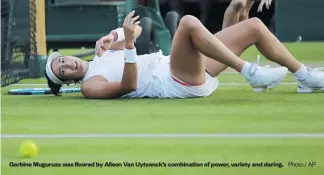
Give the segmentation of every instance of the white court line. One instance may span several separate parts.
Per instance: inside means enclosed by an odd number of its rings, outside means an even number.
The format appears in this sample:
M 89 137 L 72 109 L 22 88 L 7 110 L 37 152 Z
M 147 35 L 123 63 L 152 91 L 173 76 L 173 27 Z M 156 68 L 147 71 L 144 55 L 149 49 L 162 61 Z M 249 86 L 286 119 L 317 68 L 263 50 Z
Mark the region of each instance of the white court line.
M 9 87 L 12 86 L 49 86 L 46 84 L 13 84 L 9 85 Z M 64 85 L 63 87 L 73 87 L 76 85 L 72 85 L 68 86 Z
M 13 84 L 8 86 L 19 86 L 17 87 L 22 86 L 47 86 L 47 84 Z M 220 83 L 220 85 L 234 86 L 243 85 L 248 85 L 248 83 Z M 280 85 L 295 85 L 298 83 L 293 82 L 290 82 L 286 83 L 280 83 Z M 75 86 L 69 85 L 71 86 L 62 86 L 65 87 L 77 87 L 79 86 Z
M 232 86 L 249 85 L 248 83 L 221 83 L 218 85 Z M 298 83 L 290 82 L 288 83 L 281 83 L 278 85 L 295 85 Z
M 282 133 L 272 134 L 252 133 L 248 134 L 240 133 L 242 134 L 236 133 L 226 133 L 220 134 L 214 133 L 198 134 L 200 133 L 194 134 L 187 134 L 176 133 L 172 134 L 1 134 L 1 138 L 57 138 L 324 138 L 324 133 Z

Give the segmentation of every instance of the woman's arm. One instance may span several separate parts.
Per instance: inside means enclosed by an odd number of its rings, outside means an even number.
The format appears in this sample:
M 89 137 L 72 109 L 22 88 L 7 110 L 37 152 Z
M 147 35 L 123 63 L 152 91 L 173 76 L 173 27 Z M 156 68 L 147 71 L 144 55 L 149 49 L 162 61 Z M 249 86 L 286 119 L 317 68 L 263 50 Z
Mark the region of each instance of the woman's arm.
M 126 43 L 125 41 L 124 30 L 123 28 L 119 28 L 115 30 L 114 30 L 107 35 L 99 39 L 96 43 L 95 54 L 99 57 L 101 57 L 103 53 L 107 50 L 121 50 L 125 49 L 125 45 Z M 141 27 L 137 25 L 135 29 L 135 36 L 137 39 L 140 35 L 142 31 L 142 29 Z
M 111 45 L 109 49 L 112 50 L 123 50 L 125 47 L 125 41 L 124 39 L 121 41 L 115 42 L 114 41 Z M 135 31 L 136 38 L 138 38 L 140 35 L 142 31 L 142 28 L 140 26 L 136 26 Z M 117 35 L 117 32 L 113 31 L 109 34 L 107 35 L 113 35 L 109 37 L 112 37 L 114 38 L 114 35 Z

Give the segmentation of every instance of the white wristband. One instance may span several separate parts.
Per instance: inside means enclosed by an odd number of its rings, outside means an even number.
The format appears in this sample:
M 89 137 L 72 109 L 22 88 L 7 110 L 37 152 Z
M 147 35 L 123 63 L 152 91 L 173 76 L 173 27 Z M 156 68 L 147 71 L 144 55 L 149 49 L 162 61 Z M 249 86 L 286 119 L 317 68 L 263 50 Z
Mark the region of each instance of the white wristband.
M 130 49 L 124 49 L 125 64 L 126 63 L 136 63 L 137 52 L 135 47 L 134 49 L 128 50 Z
M 114 30 L 111 32 L 116 32 L 117 34 L 117 39 L 113 42 L 117 42 L 125 40 L 125 39 L 124 29 L 123 28 L 118 28 Z

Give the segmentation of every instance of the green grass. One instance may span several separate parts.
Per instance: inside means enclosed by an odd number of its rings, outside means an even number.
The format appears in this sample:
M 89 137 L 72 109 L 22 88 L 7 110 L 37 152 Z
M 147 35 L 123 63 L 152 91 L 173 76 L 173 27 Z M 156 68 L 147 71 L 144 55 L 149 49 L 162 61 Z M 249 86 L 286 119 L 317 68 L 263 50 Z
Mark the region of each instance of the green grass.
M 85 48 L 83 49 L 61 49 L 60 48 L 59 53 L 63 55 L 67 55 L 71 56 L 72 55 L 84 53 L 94 50 L 94 48 Z M 82 57 L 81 59 L 88 61 L 94 60 L 93 59 L 95 55 L 93 54 L 94 55 L 85 56 L 87 57 Z M 48 53 L 50 54 L 54 51 L 52 50 Z
M 95 48 L 86 48 L 82 49 L 59 49 L 59 52 L 64 55 L 73 55 L 87 52 L 92 50 Z M 50 50 L 49 54 L 53 52 L 53 50 Z
M 324 133 L 324 107 L 324 93 L 302 94 L 296 94 L 296 84 L 283 84 L 272 90 L 268 90 L 264 93 L 254 93 L 250 86 L 243 84 L 234 86 L 223 83 L 245 83 L 244 78 L 238 74 L 224 74 L 219 77 L 221 84 L 217 90 L 208 98 L 189 99 L 147 99 L 125 100 L 85 100 L 80 93 L 72 94 L 65 94 L 61 97 L 55 97 L 51 95 L 31 96 L 15 96 L 6 94 L 9 89 L 21 88 L 25 86 L 9 86 L 1 89 L 1 96 L 2 134 L 89 134 L 130 133 L 264 133 Z M 300 175 L 305 174 L 320 175 L 324 170 L 324 138 L 319 138 L 64 138 L 51 138 L 34 139 L 40 148 L 40 155 L 34 158 L 24 159 L 19 157 L 19 147 L 24 139 L 16 138 L 2 138 L 2 174 L 24 174 L 28 175 L 57 174 L 162 174 L 270 174 Z M 208 162 L 227 163 L 246 162 L 250 163 L 269 162 L 283 163 L 283 168 L 274 167 L 250 168 L 223 167 L 213 168 L 170 168 L 143 168 L 135 167 L 131 168 L 123 167 L 83 168 L 79 167 L 67 168 L 35 168 L 9 167 L 9 162 L 35 162 L 33 161 L 55 163 L 80 162 L 84 163 L 101 162 L 163 162 L 167 163 L 178 162 Z M 319 65 L 323 63 L 324 58 L 323 51 L 319 49 L 324 47 L 323 43 L 307 43 L 299 44 L 291 43 L 286 46 L 292 50 L 297 59 L 301 58 L 306 63 Z M 300 168 L 288 166 L 288 162 L 316 162 L 316 166 Z M 46 84 L 45 78 L 22 80 L 20 84 Z M 243 57 L 254 61 L 257 53 L 254 47 L 244 53 Z M 294 77 L 290 73 L 283 82 L 294 83 Z M 72 54 L 79 52 L 66 50 Z M 33 87 L 45 87 L 39 85 Z
M 304 63 L 313 64 L 324 64 L 324 52 L 323 50 L 324 46 L 324 42 L 317 42 L 319 43 L 314 42 L 304 43 L 306 42 L 302 43 L 284 43 L 284 45 L 296 59 Z M 256 59 L 256 55 L 259 54 L 261 55 L 261 61 L 266 62 L 270 62 L 266 60 L 264 56 L 263 57 L 254 45 L 253 47 L 251 47 L 242 54 L 241 58 L 242 58 L 249 61 L 255 61 Z
M 246 84 L 241 86 L 221 86 L 215 91 L 211 97 L 200 99 L 170 100 L 164 99 L 113 100 L 109 101 L 105 100 L 85 100 L 80 93 L 65 95 L 61 97 L 45 96 L 14 96 L 6 94 L 8 90 L 15 87 L 5 88 L 2 89 L 2 118 L 4 122 L 1 129 L 6 133 L 126 133 L 175 133 L 179 132 L 194 133 L 198 133 L 229 132 L 233 133 L 248 132 L 278 133 L 287 132 L 324 132 L 323 124 L 324 120 L 323 115 L 324 111 L 321 107 L 324 102 L 324 98 L 319 93 L 309 94 L 296 94 L 296 85 L 282 85 L 277 88 L 261 94 L 254 93 L 250 87 Z M 228 81 L 243 82 L 243 79 L 237 74 L 224 75 Z M 288 76 L 286 82 L 291 82 L 292 76 Z M 89 124 L 97 127 L 87 127 Z M 127 111 L 121 113 L 126 107 Z M 78 125 L 74 125 L 77 120 Z M 101 123 L 107 121 L 105 124 Z

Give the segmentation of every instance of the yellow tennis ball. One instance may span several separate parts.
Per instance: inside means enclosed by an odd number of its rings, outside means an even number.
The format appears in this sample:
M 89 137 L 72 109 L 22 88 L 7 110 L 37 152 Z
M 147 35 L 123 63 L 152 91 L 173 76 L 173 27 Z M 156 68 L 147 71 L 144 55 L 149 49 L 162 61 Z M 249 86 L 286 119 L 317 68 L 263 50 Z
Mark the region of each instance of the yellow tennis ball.
M 28 140 L 29 141 L 25 141 L 21 144 L 20 149 L 21 158 L 22 157 L 26 158 L 33 157 L 34 157 L 38 155 L 39 151 L 39 150 L 35 142 Z

